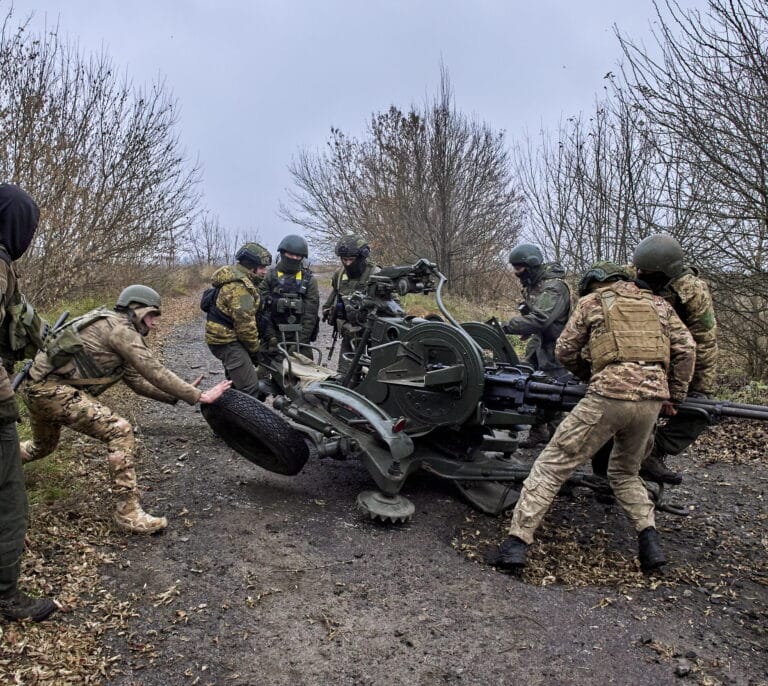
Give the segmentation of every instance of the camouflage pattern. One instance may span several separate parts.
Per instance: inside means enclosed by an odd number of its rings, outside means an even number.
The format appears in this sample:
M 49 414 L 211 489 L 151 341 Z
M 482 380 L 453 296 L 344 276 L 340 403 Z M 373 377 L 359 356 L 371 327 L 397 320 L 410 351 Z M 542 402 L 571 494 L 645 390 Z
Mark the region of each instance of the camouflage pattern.
M 564 375 L 563 367 L 555 357 L 555 344 L 568 319 L 571 307 L 571 294 L 568 286 L 563 279 L 565 272 L 561 265 L 553 262 L 534 268 L 529 267 L 526 271 L 530 273 L 530 279 L 523 281 L 523 294 L 525 303 L 530 310 L 528 314 L 514 317 L 509 322 L 505 328 L 507 332 L 528 338 L 524 356 L 524 362 L 557 378 Z
M 104 386 L 99 380 L 121 379 L 138 394 L 167 403 L 175 403 L 179 398 L 193 405 L 200 400 L 201 391 L 175 375 L 158 361 L 143 338 L 130 322 L 130 314 L 98 310 L 100 317 L 78 332 L 89 360 L 104 376 L 86 378 L 73 360 L 53 370 L 44 352 L 38 353 L 22 392 L 28 409 L 32 438 L 22 445 L 25 461 L 39 459 L 51 453 L 58 444 L 61 428 L 65 426 L 106 443 L 108 451 L 108 462 L 116 503 L 115 520 L 119 527 L 132 533 L 152 533 L 168 525 L 164 517 L 153 517 L 144 512 L 139 504 L 134 463 L 136 446 L 131 424 L 94 397 Z
M 262 334 L 268 344 L 271 340 L 282 341 L 282 335 L 278 328 L 279 324 L 291 323 L 272 313 L 267 311 L 266 303 L 280 298 L 282 293 L 298 292 L 302 278 L 306 275 L 302 270 L 294 271 L 281 259 L 276 266 L 270 268 L 259 286 L 259 293 L 262 302 L 261 319 Z M 297 323 L 301 326 L 298 335 L 299 343 L 308 344 L 312 341 L 319 319 L 318 315 L 320 303 L 319 287 L 316 278 L 310 273 L 306 293 L 302 298 L 302 312 Z
M 341 237 L 337 243 L 335 250 L 335 254 L 340 257 L 358 257 L 367 258 L 370 253 L 370 248 L 365 238 L 361 236 L 352 234 Z
M 688 391 L 713 394 L 716 388 L 716 381 L 718 350 L 717 341 L 717 327 L 712 300 L 707 284 L 700 278 L 692 268 L 686 267 L 681 276 L 670 281 L 658 294 L 670 304 L 691 333 L 696 343 L 696 362 L 692 380 Z
M 179 398 L 192 406 L 199 401 L 201 391 L 183 380 L 163 366 L 130 321 L 128 313 L 117 313 L 104 309 L 105 316 L 78 332 L 84 345 L 86 354 L 106 378 L 118 376 L 133 390 L 140 395 L 173 405 Z M 73 362 L 54 370 L 44 352 L 39 352 L 35 358 L 29 377 L 34 381 L 52 378 L 61 382 L 86 378 Z M 90 394 L 102 392 L 99 384 L 83 387 Z
M 351 278 L 343 267 L 336 270 L 333 275 L 331 280 L 332 290 L 323 307 L 323 311 L 330 311 L 333 319 L 333 313 L 336 309 L 340 296 L 347 296 L 359 290 L 364 290 L 369 280 L 371 275 L 378 273 L 380 269 L 375 263 L 368 261 L 362 274 L 357 278 Z M 344 319 L 344 316 L 336 318 Z
M 205 334 L 205 342 L 209 345 L 225 345 L 237 342 L 241 343 L 251 355 L 257 355 L 260 345 L 260 341 L 256 317 L 260 302 L 258 284 L 245 267 L 237 264 L 222 267 L 213 273 L 212 286 L 220 288 L 216 303 L 221 312 L 232 319 L 235 328 L 230 328 L 218 322 L 206 321 Z
M 17 278 L 13 266 L 0 259 L 0 321 L 1 325 L 7 327 L 9 323 L 6 318 L 6 304 L 12 302 L 17 289 Z M 14 397 L 10 377 L 3 364 L 0 368 L 0 403 L 8 401 Z M 2 335 L 7 335 L 4 331 Z
M 589 381 L 591 391 L 605 397 L 623 400 L 672 400 L 678 402 L 685 397 L 693 371 L 695 356 L 695 345 L 690 333 L 671 307 L 660 296 L 654 296 L 652 301 L 658 312 L 662 331 L 670 341 L 670 366 L 667 372 L 661 364 L 643 364 L 635 362 L 617 362 L 607 365 L 597 373 L 593 373 L 588 355 L 590 336 L 605 333 L 604 315 L 600 295 L 596 291 L 580 299 L 571 317 L 557 342 L 556 353 L 559 360 L 580 379 Z M 641 290 L 632 282 L 619 281 L 605 285 L 619 296 L 623 293 L 637 293 Z
M 640 464 L 645 455 L 661 405 L 661 400 L 621 400 L 605 397 L 590 390 L 561 423 L 549 443 L 536 460 L 524 484 L 512 517 L 508 533 L 529 544 L 533 542 L 534 535 L 559 490 L 575 469 L 590 460 L 591 456 L 610 439 L 615 439 L 608 466 L 608 479 L 615 496 L 638 532 L 655 525 L 654 508 L 644 484 L 638 475 Z

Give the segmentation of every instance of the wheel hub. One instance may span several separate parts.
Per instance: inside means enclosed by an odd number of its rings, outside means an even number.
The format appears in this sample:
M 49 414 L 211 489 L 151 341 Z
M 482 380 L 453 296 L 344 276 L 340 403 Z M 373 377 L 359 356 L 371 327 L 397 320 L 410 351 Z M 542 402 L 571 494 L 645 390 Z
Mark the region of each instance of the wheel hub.
M 389 523 L 403 523 L 411 519 L 416 509 L 411 501 L 400 495 L 388 495 L 379 491 L 365 491 L 358 494 L 357 501 L 359 509 L 371 519 Z

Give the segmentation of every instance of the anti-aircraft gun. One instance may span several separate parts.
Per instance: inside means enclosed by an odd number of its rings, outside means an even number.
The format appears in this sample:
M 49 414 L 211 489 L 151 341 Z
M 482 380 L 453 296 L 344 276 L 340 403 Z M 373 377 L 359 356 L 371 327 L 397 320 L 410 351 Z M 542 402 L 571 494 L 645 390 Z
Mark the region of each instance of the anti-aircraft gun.
M 453 482 L 469 501 L 483 512 L 496 514 L 515 504 L 531 465 L 514 459 L 517 432 L 574 406 L 587 390 L 585 384 L 556 381 L 522 364 L 497 322 L 458 324 L 445 307 L 440 294 L 446 279 L 433 263 L 422 259 L 413 265 L 387 268 L 372 277 L 365 291 L 344 297 L 346 320 L 361 329 L 343 378 L 333 377 L 319 366 L 285 348 L 282 367 L 272 369 L 273 409 L 251 397 L 233 390 L 227 391 L 218 403 L 203 406 L 203 414 L 219 436 L 231 447 L 261 467 L 281 474 L 296 475 L 310 458 L 360 459 L 379 490 L 365 491 L 358 496 L 358 506 L 374 519 L 398 522 L 410 519 L 415 507 L 399 492 L 409 475 L 421 468 Z M 696 398 L 685 403 L 711 415 L 751 416 L 768 420 L 768 407 L 744 406 Z M 442 317 L 407 317 L 396 295 L 433 292 Z M 607 486 L 577 472 L 570 482 L 604 490 Z

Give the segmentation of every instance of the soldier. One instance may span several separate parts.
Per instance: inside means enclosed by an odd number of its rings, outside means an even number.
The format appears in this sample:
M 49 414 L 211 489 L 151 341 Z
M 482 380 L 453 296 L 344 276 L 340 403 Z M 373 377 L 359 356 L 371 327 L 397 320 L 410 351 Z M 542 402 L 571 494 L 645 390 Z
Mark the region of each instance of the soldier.
M 521 314 L 512 318 L 503 328 L 505 333 L 518 335 L 527 340 L 524 361 L 535 369 L 540 370 L 555 379 L 561 379 L 568 376 L 567 370 L 558 362 L 554 353 L 555 344 L 569 317 L 571 306 L 570 290 L 564 279 L 565 271 L 559 263 L 544 263 L 542 252 L 535 244 L 520 244 L 510 252 L 509 261 L 522 285 L 524 301 L 518 308 Z M 533 424 L 526 442 L 521 443 L 521 447 L 532 447 L 548 441 L 558 419 L 549 423 Z
M 113 481 L 113 491 L 116 501 L 114 519 L 119 528 L 132 533 L 153 533 L 168 526 L 166 518 L 149 515 L 141 508 L 134 465 L 135 441 L 131 424 L 96 399 L 98 395 L 121 380 L 140 395 L 173 405 L 180 399 L 190 404 L 215 402 L 230 385 L 231 381 L 223 381 L 202 393 L 197 387 L 202 377 L 189 384 L 164 367 L 146 345 L 144 338 L 156 325 L 161 312 L 159 293 L 144 285 L 132 285 L 121 291 L 114 310 L 102 307 L 70 321 L 47 341 L 45 350 L 37 354 L 22 392 L 29 412 L 32 440 L 22 443 L 22 460 L 26 462 L 47 456 L 57 447 L 62 425 L 107 443 L 109 468 Z
M 653 505 L 638 473 L 659 412 L 674 416 L 674 404 L 684 400 L 696 357 L 692 336 L 666 301 L 631 282 L 625 270 L 609 262 L 595 263 L 579 283 L 579 303 L 555 346 L 558 359 L 576 375 L 590 383 L 587 394 L 560 424 L 552 439 L 536 460 L 522 490 L 512 518 L 508 537 L 488 560 L 504 569 L 511 570 L 525 566 L 528 546 L 557 492 L 575 469 L 587 461 L 610 437 L 615 441 L 607 469 L 612 490 L 639 533 L 639 557 L 641 567 L 646 573 L 667 563 L 655 527 Z
M 342 373 L 346 371 L 349 362 L 344 358 L 345 353 L 351 353 L 354 348 L 353 342 L 360 329 L 346 321 L 346 315 L 342 296 L 347 296 L 357 291 L 364 291 L 371 275 L 379 272 L 379 267 L 369 260 L 370 248 L 364 237 L 356 235 L 348 235 L 341 238 L 336 245 L 335 254 L 340 257 L 343 266 L 334 273 L 332 279 L 332 290 L 322 309 L 322 320 L 331 324 L 342 337 L 338 369 Z
M 683 251 L 678 241 L 669 235 L 657 234 L 645 238 L 638 245 L 632 258 L 638 277 L 648 285 L 654 293 L 662 297 L 671 305 L 691 333 L 696 343 L 696 362 L 693 377 L 689 389 L 691 395 L 700 394 L 710 398 L 715 389 L 717 356 L 717 329 L 712 300 L 707 286 L 693 267 L 686 265 Z M 662 483 L 677 484 L 682 483 L 682 474 L 670 470 L 663 461 L 666 454 L 677 455 L 691 445 L 710 424 L 709 418 L 706 414 L 693 411 L 681 411 L 657 429 L 653 446 L 640 471 L 641 477 Z
M 297 235 L 287 235 L 278 245 L 279 260 L 276 265 L 270 268 L 259 287 L 261 301 L 259 328 L 262 339 L 261 351 L 271 358 L 277 354 L 277 344 L 283 340 L 290 344 L 307 345 L 316 339 L 319 323 L 319 290 L 317 281 L 305 263 L 308 253 L 308 247 L 305 239 Z
M 201 308 L 207 312 L 205 341 L 214 356 L 223 363 L 227 377 L 232 380 L 234 388 L 255 397 L 259 395 L 258 387 L 259 381 L 256 369 L 260 344 L 257 321 L 260 298 L 258 289 L 272 260 L 269 251 L 259 244 L 251 242 L 242 246 L 235 255 L 237 264 L 220 268 L 212 275 L 212 287 L 204 292 Z
M 17 402 L 5 367 L 0 365 L 0 615 L 11 620 L 30 619 L 41 622 L 58 608 L 50 598 L 31 598 L 17 588 L 26 531 L 28 506 L 21 461 L 16 423 L 19 417 Z M 39 219 L 39 209 L 33 199 L 19 187 L 11 184 L 0 184 L 0 323 L 3 339 L 7 339 L 10 320 L 7 310 L 8 305 L 13 302 L 18 291 L 13 261 L 21 257 L 30 244 Z

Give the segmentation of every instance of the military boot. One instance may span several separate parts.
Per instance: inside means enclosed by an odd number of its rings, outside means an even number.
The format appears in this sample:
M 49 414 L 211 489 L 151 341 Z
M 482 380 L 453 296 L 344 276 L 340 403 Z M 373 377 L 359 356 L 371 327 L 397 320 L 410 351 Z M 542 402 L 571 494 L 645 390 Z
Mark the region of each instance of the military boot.
M 638 555 L 640 563 L 641 569 L 644 573 L 648 573 L 661 567 L 667 564 L 667 559 L 661 547 L 657 530 L 653 527 L 648 527 L 638 534 L 639 550 Z
M 20 620 L 29 619 L 36 622 L 42 621 L 58 609 L 54 601 L 49 598 L 33 598 L 16 589 L 12 594 L 0 596 L 0 613 L 6 620 Z
M 159 531 L 167 527 L 168 523 L 166 517 L 156 517 L 149 514 L 144 511 L 139 502 L 138 496 L 132 495 L 128 495 L 117 502 L 114 520 L 118 527 L 124 531 L 131 533 L 144 534 L 151 534 Z
M 683 478 L 681 474 L 670 469 L 665 465 L 664 459 L 664 455 L 659 453 L 654 448 L 648 457 L 642 462 L 639 475 L 644 479 L 658 483 L 664 483 L 674 485 L 678 485 L 682 483 Z
M 530 427 L 528 437 L 523 441 L 519 443 L 519 448 L 533 448 L 548 443 L 551 437 L 551 433 L 547 424 L 535 424 Z
M 52 613 L 58 609 L 54 601 L 48 598 L 33 598 L 18 590 L 17 583 L 21 565 L 17 562 L 0 568 L 0 615 L 8 620 L 21 620 L 30 619 L 37 622 L 44 620 Z
M 494 550 L 486 557 L 486 561 L 490 564 L 505 570 L 512 571 L 520 569 L 527 565 L 527 553 L 528 545 L 518 537 L 514 536 L 509 536 Z

